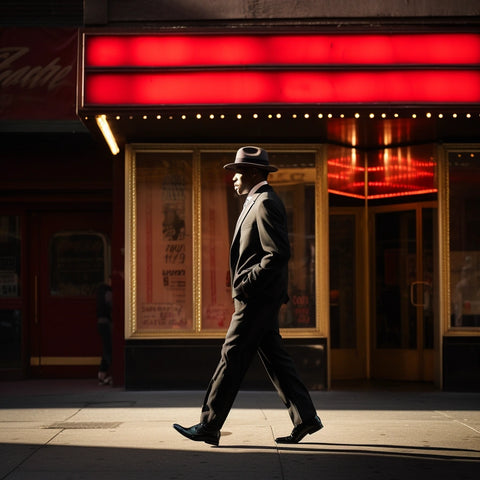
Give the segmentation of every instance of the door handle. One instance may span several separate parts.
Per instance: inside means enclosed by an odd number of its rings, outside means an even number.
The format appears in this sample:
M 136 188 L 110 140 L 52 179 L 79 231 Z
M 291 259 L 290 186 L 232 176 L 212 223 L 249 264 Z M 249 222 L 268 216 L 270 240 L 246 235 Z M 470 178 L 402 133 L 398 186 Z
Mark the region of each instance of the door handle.
M 426 299 L 424 294 L 423 296 L 423 300 L 420 304 L 417 300 L 418 295 L 416 296 L 415 294 L 417 290 L 416 287 L 420 285 L 427 287 L 431 287 L 431 283 L 424 281 L 415 281 L 410 284 L 410 301 L 413 306 L 417 307 L 421 307 L 425 308 L 429 306 L 429 302 Z

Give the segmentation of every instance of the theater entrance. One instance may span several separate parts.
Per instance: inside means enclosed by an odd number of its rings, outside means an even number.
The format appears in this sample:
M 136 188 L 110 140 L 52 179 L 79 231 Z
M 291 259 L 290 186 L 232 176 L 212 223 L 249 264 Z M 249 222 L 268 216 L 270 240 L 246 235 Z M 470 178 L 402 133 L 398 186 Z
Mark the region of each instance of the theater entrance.
M 332 381 L 357 379 L 432 382 L 434 378 L 434 332 L 436 312 L 435 259 L 438 254 L 436 246 L 436 202 L 423 202 L 409 204 L 376 206 L 359 208 L 332 208 L 330 214 L 330 325 Z
M 430 204 L 417 204 L 417 205 L 381 208 L 371 210 L 373 247 L 371 278 L 371 316 L 372 320 L 371 355 L 371 377 L 375 379 L 391 379 L 413 381 L 433 381 L 433 361 L 435 300 L 434 271 L 436 250 L 434 241 L 435 207 Z

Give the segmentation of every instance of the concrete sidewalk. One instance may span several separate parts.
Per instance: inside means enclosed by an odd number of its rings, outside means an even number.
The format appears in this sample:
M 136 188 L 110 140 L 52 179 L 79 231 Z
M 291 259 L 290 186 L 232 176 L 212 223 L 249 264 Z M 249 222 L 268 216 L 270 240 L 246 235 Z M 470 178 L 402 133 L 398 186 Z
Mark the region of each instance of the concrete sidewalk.
M 311 393 L 325 428 L 294 446 L 277 446 L 274 441 L 275 436 L 289 434 L 292 427 L 285 409 L 274 392 L 241 392 L 223 429 L 219 448 L 185 439 L 171 427 L 174 422 L 189 426 L 198 422 L 203 391 L 126 391 L 122 389 L 98 386 L 92 381 L 32 381 L 0 382 L 0 479 L 14 480 L 143 479 L 213 479 L 243 480 L 362 479 L 480 479 L 480 393 L 447 393 L 447 392 L 347 390 Z

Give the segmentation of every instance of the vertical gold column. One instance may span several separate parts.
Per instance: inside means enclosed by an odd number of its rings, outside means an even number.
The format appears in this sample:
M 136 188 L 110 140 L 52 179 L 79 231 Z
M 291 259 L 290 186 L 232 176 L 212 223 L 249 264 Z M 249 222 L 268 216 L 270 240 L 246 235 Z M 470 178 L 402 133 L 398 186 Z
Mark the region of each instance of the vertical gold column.
M 318 301 L 316 312 L 317 316 L 317 329 L 320 335 L 329 337 L 329 231 L 329 214 L 327 173 L 328 167 L 327 150 L 324 145 L 317 151 L 316 162 L 316 217 L 316 277 L 316 294 Z
M 201 155 L 199 150 L 194 150 L 193 155 L 193 170 L 192 187 L 193 191 L 192 198 L 192 242 L 193 274 L 193 283 L 192 287 L 193 299 L 193 320 L 195 333 L 199 333 L 202 328 L 202 297 L 201 299 L 202 291 L 201 285 L 202 283 L 202 272 L 201 268 L 202 262 L 202 245 L 201 238 L 202 234 L 201 229 L 202 224 L 201 219 Z
M 435 385 L 443 389 L 443 336 L 449 327 L 450 309 L 450 300 L 451 296 L 450 287 L 450 260 L 449 243 L 450 239 L 449 204 L 449 176 L 448 153 L 443 146 L 438 146 L 437 153 L 438 210 L 438 225 L 439 235 L 438 248 L 439 252 L 438 257 L 438 285 L 436 285 L 437 291 L 438 318 L 435 322 L 434 327 L 434 349 L 435 353 L 434 366 Z
M 364 165 L 364 197 L 363 220 L 363 236 L 362 241 L 363 273 L 364 297 L 366 300 L 364 303 L 364 315 L 365 335 L 363 339 L 366 354 L 365 363 L 365 375 L 367 379 L 371 379 L 371 352 L 372 326 L 374 330 L 372 323 L 374 318 L 371 314 L 371 275 L 372 267 L 371 262 L 372 246 L 375 235 L 373 231 L 373 225 L 370 225 L 369 219 L 370 217 L 368 206 L 368 156 L 365 152 L 363 155 Z
M 315 205 L 316 211 L 316 230 L 315 234 L 316 242 L 316 255 L 315 259 L 316 265 L 316 298 L 318 299 L 316 311 L 316 328 L 319 335 L 327 338 L 327 387 L 329 390 L 331 382 L 330 310 L 329 305 L 330 300 L 329 291 L 329 217 L 328 190 L 328 165 L 327 150 L 326 146 L 322 146 L 317 152 L 316 159 L 316 177 L 315 181 L 316 185 L 315 193 L 316 197 Z
M 136 306 L 136 183 L 135 160 L 135 152 L 131 146 L 127 144 L 126 148 L 125 169 L 125 194 L 126 198 L 125 213 L 125 278 L 126 282 L 125 301 L 125 337 L 127 338 L 137 331 Z

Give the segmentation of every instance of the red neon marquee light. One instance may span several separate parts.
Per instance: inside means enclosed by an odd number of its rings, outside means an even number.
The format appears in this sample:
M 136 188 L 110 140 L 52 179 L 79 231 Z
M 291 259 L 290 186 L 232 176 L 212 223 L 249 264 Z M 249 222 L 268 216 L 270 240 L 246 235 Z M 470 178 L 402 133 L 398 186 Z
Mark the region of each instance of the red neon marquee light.
M 421 104 L 480 104 L 480 35 L 472 34 L 360 35 L 90 35 L 86 34 L 85 40 L 82 107 L 175 105 L 360 104 L 416 103 Z
M 167 67 L 277 65 L 468 65 L 480 64 L 480 35 L 463 34 L 331 35 L 290 35 L 129 35 L 87 36 L 85 48 L 85 66 L 90 67 Z
M 461 103 L 480 102 L 480 71 L 430 71 L 418 70 L 413 71 L 379 72 L 307 72 L 303 71 L 277 72 L 262 71 L 248 72 L 183 72 L 158 74 L 134 73 L 111 74 L 101 73 L 88 75 L 85 81 L 85 102 L 91 105 L 114 105 L 123 104 L 143 106 L 152 105 L 199 104 L 260 104 L 361 103 L 389 102 L 400 103 L 408 102 L 423 103 Z

